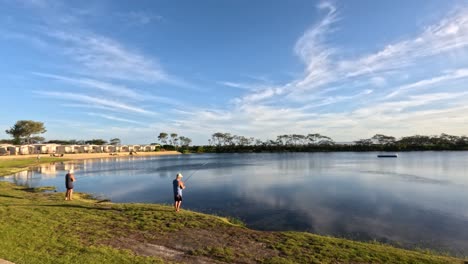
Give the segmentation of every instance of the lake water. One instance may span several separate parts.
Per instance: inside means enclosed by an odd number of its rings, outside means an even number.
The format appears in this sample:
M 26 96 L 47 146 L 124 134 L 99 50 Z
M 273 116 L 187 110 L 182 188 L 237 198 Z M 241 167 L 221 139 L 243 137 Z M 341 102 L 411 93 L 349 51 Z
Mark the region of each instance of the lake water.
M 428 248 L 468 256 L 468 152 L 410 152 L 400 153 L 398 158 L 376 158 L 377 152 L 358 153 L 213 154 L 99 159 L 67 163 L 47 164 L 30 171 L 7 177 L 3 180 L 33 187 L 54 185 L 63 193 L 65 171 L 74 167 L 76 178 L 75 191 L 86 192 L 118 202 L 173 203 L 172 181 L 177 172 L 183 173 L 186 180 L 191 173 L 196 172 L 186 183 L 182 208 L 239 218 L 252 228 L 264 230 L 295 230 L 368 241 L 375 240 L 412 248 Z

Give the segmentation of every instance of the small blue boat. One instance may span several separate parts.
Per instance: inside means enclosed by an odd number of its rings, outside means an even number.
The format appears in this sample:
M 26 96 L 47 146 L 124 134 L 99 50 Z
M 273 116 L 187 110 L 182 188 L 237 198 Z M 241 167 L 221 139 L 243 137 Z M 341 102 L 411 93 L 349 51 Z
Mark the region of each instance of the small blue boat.
M 398 156 L 398 154 L 380 154 L 376 156 L 379 158 L 397 158 Z

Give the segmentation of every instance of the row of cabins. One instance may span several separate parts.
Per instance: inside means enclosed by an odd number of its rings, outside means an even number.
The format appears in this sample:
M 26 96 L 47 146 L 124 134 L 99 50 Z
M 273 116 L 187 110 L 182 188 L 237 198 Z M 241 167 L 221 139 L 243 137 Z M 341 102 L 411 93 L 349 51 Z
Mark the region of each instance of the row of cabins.
M 59 154 L 82 153 L 103 153 L 126 152 L 143 152 L 154 151 L 161 146 L 159 145 L 123 145 L 119 146 L 109 145 L 69 145 L 47 144 L 33 144 L 29 145 L 0 145 L 0 155 L 16 155 L 39 154 Z

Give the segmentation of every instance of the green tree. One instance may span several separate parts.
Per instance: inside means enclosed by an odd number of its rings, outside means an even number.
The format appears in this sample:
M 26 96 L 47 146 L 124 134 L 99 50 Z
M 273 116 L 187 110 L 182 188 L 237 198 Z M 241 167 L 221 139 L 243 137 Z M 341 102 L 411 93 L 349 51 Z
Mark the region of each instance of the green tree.
M 182 136 L 179 137 L 180 143 L 183 147 L 186 147 L 190 145 L 192 141 L 190 138 Z
M 120 145 L 121 144 L 121 140 L 118 138 L 114 138 L 110 140 L 110 144 L 116 146 Z
M 158 140 L 163 144 L 167 144 L 168 134 L 163 132 L 161 132 L 158 137 Z
M 395 142 L 395 137 L 391 136 L 387 136 L 382 134 L 375 134 L 371 139 L 379 144 L 384 145 L 394 144 Z
M 211 142 L 215 145 L 219 146 L 224 144 L 225 140 L 225 133 L 219 132 L 217 132 L 212 135 L 212 139 Z
M 177 139 L 178 135 L 177 133 L 171 133 L 170 136 L 171 137 L 170 142 L 171 145 L 175 146 L 177 145 L 178 137 Z
M 45 133 L 47 131 L 44 126 L 44 122 L 38 122 L 30 120 L 19 120 L 11 128 L 5 131 L 6 133 L 11 135 L 14 139 L 15 143 L 18 144 L 22 142 L 23 141 L 27 143 L 31 143 L 31 137 L 34 135 Z
M 107 141 L 102 139 L 91 139 L 93 140 L 89 140 L 85 141 L 85 144 L 96 145 L 103 145 L 107 143 Z
M 289 136 L 287 135 L 279 135 L 278 137 L 277 135 L 277 139 L 276 142 L 280 145 L 286 145 L 288 141 Z
M 361 139 L 353 142 L 357 145 L 364 146 L 371 146 L 373 142 L 372 141 L 371 139 Z

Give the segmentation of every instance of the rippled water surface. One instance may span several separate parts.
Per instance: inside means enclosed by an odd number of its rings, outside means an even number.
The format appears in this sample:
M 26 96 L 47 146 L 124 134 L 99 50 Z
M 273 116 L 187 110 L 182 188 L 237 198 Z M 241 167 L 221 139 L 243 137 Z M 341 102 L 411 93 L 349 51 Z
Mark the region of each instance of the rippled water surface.
M 468 255 L 468 152 L 415 152 L 401 153 L 398 158 L 376 158 L 377 153 L 361 153 L 218 154 L 97 159 L 72 163 L 48 164 L 31 171 L 19 173 L 4 179 L 20 184 L 32 186 L 56 185 L 59 191 L 64 191 L 64 171 L 74 167 L 77 179 L 75 191 L 92 193 L 119 202 L 172 203 L 172 181 L 177 172 L 181 172 L 185 175 L 184 179 L 196 171 L 187 182 L 182 207 L 215 214 L 237 217 L 253 228 L 267 230 L 298 230 L 363 240 L 378 240 L 410 247 L 423 247 L 450 252 L 454 254 Z

